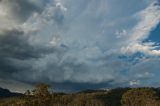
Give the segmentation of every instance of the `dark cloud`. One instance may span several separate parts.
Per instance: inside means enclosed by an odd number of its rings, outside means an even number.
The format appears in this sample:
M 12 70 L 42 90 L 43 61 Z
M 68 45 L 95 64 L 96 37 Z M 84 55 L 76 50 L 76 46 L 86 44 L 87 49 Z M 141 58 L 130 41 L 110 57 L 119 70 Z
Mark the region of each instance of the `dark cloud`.
M 2 57 L 0 57 L 0 78 L 3 79 L 12 79 L 13 77 L 12 76 L 12 72 L 16 72 L 17 71 L 11 64 L 11 62 L 6 59 Z
M 44 7 L 39 7 L 28 0 L 1 0 L 0 2 L 4 4 L 3 5 L 7 7 L 8 9 L 9 14 L 14 18 L 20 22 L 24 22 L 25 20 L 29 18 L 32 13 L 37 12 L 39 13 L 42 12 L 42 11 Z
M 99 83 L 95 84 L 97 83 L 77 83 L 69 82 L 57 83 L 53 83 L 51 84 L 55 86 L 52 87 L 56 89 L 54 90 L 64 91 L 68 91 L 69 93 L 69 91 L 73 92 L 78 91 L 89 89 L 101 89 L 99 88 L 103 89 L 108 88 L 113 88 L 118 86 L 119 85 L 113 82 L 115 81 L 106 81 L 108 82 Z
M 16 73 L 27 71 L 28 72 L 27 70 L 32 70 L 32 66 L 29 64 L 28 66 L 26 63 L 22 64 L 17 62 L 18 61 L 22 61 L 29 60 L 27 61 L 33 60 L 31 59 L 37 60 L 48 54 L 53 53 L 56 51 L 56 48 L 51 47 L 43 45 L 36 46 L 29 43 L 29 39 L 28 36 L 26 36 L 22 30 L 13 29 L 11 30 L 5 30 L 1 31 L 0 38 L 0 76 L 1 78 L 10 79 L 16 79 L 13 74 Z
M 45 50 L 42 48 L 37 49 L 37 48 L 33 46 L 28 43 L 28 37 L 24 35 L 24 32 L 19 30 L 7 30 L 2 32 L 4 33 L 2 34 L 0 34 L 0 55 L 1 57 L 10 58 L 22 59 L 37 58 L 41 57 L 42 54 L 46 52 L 47 49 Z M 49 49 L 48 52 L 51 52 Z

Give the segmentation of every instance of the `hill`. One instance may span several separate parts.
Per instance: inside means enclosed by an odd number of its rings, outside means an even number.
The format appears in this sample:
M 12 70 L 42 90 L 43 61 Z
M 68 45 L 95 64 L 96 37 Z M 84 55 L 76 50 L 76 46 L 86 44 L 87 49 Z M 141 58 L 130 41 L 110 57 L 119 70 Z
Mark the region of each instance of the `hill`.
M 20 93 L 10 92 L 8 89 L 0 88 L 0 98 L 16 97 L 24 95 Z

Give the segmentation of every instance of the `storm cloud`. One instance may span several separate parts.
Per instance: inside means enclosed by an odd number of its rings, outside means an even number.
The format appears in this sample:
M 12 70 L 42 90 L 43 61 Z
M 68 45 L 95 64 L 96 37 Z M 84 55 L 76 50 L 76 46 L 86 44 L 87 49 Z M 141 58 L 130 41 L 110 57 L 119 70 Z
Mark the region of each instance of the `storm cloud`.
M 75 0 L 1 0 L 0 3 L 0 24 L 1 22 L 0 31 L 0 80 L 8 82 L 6 85 L 7 88 L 9 82 L 14 84 L 19 86 L 30 85 L 40 82 L 44 82 L 53 85 L 62 90 L 77 90 L 93 88 L 93 89 L 104 88 L 109 88 L 123 86 L 156 86 L 155 83 L 158 83 L 157 77 L 160 67 L 158 66 L 160 61 L 159 58 L 160 54 L 159 45 L 157 42 L 149 41 L 144 41 L 151 36 L 152 31 L 157 28 L 157 27 L 160 22 L 160 6 L 158 0 L 142 0 L 144 1 L 134 0 L 131 1 L 125 0 L 120 1 L 116 0 Z M 6 83 L 0 82 L 4 87 Z M 10 86 L 14 90 L 18 89 Z

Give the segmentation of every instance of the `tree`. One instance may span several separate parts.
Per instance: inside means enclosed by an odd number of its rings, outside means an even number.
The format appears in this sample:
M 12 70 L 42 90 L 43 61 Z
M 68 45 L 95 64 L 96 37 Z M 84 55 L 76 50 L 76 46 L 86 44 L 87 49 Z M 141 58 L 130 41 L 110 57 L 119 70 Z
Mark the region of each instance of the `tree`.
M 158 96 L 157 96 L 155 91 L 153 89 L 149 88 L 136 88 L 129 90 L 125 93 L 123 95 L 121 101 L 122 106 L 158 106 Z
M 48 84 L 40 83 L 42 84 L 38 84 L 36 85 L 34 90 L 33 91 L 33 96 L 37 99 L 33 102 L 37 102 L 35 103 L 39 105 L 37 106 L 50 106 L 50 104 L 52 97 L 48 89 L 49 87 L 49 85 Z
M 48 92 L 49 85 L 47 84 L 42 83 L 40 84 L 35 85 L 35 89 L 33 91 L 33 95 L 39 97 L 47 96 L 50 95 L 49 90 Z

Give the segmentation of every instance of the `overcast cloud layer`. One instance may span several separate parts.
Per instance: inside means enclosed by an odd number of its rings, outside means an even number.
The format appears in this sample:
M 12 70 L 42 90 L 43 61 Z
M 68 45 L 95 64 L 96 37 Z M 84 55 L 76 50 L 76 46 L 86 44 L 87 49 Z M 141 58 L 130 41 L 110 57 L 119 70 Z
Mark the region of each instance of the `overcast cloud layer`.
M 160 21 L 160 0 L 81 0 L 0 0 L 0 80 L 0 86 L 8 87 L 14 90 L 22 90 L 26 86 L 39 82 L 46 82 L 54 85 L 61 89 L 68 90 L 77 90 L 89 88 L 107 88 L 123 86 L 158 86 L 159 82 L 160 68 L 160 47 L 158 42 L 150 41 L 146 42 L 145 40 L 151 36 L 151 32 L 156 29 Z M 14 87 L 15 85 L 21 88 Z

